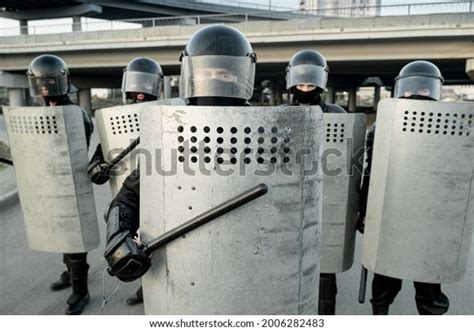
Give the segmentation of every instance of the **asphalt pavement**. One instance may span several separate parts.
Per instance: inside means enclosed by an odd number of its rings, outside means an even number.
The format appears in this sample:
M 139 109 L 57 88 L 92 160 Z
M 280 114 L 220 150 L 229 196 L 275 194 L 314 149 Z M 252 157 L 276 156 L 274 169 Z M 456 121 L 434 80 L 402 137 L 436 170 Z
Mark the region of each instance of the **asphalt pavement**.
M 44 253 L 28 249 L 20 204 L 17 200 L 12 204 L 0 208 L 0 261 L 2 265 L 0 269 L 0 314 L 63 314 L 66 301 L 70 293 L 70 288 L 56 293 L 49 289 L 50 283 L 58 278 L 64 267 L 61 254 Z M 83 314 L 95 315 L 100 314 L 108 315 L 123 314 L 144 314 L 143 305 L 130 307 L 125 302 L 126 298 L 134 292 L 140 285 L 139 281 L 131 283 L 122 283 L 117 292 L 102 310 L 103 274 L 106 264 L 103 258 L 104 246 L 103 241 L 100 247 L 89 253 L 88 260 L 91 267 L 89 273 L 89 289 L 92 299 Z M 358 234 L 356 249 L 355 264 L 350 270 L 337 276 L 338 282 L 337 313 L 345 315 L 371 314 L 371 307 L 368 300 L 370 296 L 371 274 L 368 280 L 366 303 L 362 305 L 357 302 L 360 272 L 360 254 L 362 237 Z M 443 286 L 443 290 L 450 299 L 450 308 L 448 314 L 474 314 L 474 240 L 471 245 L 470 260 L 463 280 L 457 283 Z M 391 307 L 391 314 L 417 314 L 414 298 L 415 294 L 413 284 L 404 280 L 402 289 Z M 105 208 L 112 198 L 108 185 L 98 186 L 94 185 L 94 190 L 101 237 L 105 238 L 105 226 L 102 216 Z M 109 296 L 118 284 L 118 280 L 105 275 L 106 296 Z M 90 154 L 94 151 L 98 140 L 96 131 L 92 138 Z M 0 138 L 4 137 L 2 119 L 0 115 Z

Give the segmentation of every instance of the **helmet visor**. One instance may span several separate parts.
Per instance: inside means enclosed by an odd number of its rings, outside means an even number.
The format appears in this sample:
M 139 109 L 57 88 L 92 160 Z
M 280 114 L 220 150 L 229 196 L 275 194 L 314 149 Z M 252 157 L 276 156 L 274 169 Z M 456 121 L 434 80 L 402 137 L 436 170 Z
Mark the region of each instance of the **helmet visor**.
M 324 90 L 326 87 L 328 76 L 328 72 L 327 67 L 325 67 L 309 64 L 300 64 L 302 65 L 291 66 L 287 72 L 286 79 L 286 88 L 289 89 L 298 85 L 299 84 L 310 84 L 314 85 L 319 88 Z
M 28 78 L 30 94 L 32 97 L 39 96 L 45 97 L 52 96 L 57 96 L 66 95 L 68 91 L 68 80 L 66 75 L 54 75 L 38 77 L 29 75 Z
M 218 56 L 212 55 L 210 56 L 200 56 L 192 57 L 186 56 L 182 58 L 180 86 L 180 94 L 182 98 L 201 97 L 229 97 L 249 100 L 253 93 L 255 73 L 255 66 L 250 57 Z
M 441 92 L 441 80 L 439 79 L 421 76 L 413 76 L 411 77 L 407 77 L 401 78 L 396 82 L 395 89 L 395 98 L 408 98 L 414 96 L 428 97 L 434 100 L 439 100 Z
M 133 71 L 125 71 L 123 75 L 122 87 L 122 91 L 124 95 L 128 92 L 132 92 L 143 93 L 159 97 L 160 92 L 161 88 L 161 82 L 162 80 L 160 75 L 141 72 Z

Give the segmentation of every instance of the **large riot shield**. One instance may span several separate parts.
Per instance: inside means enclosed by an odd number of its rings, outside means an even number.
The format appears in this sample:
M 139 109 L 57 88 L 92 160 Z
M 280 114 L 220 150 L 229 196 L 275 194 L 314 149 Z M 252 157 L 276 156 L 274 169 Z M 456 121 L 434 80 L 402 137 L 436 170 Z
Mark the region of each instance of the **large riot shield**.
M 140 176 L 140 202 L 141 239 L 145 242 L 260 183 L 268 185 L 268 194 L 191 232 L 184 237 L 171 243 L 153 255 L 151 270 L 142 278 L 146 314 L 317 314 L 322 206 L 322 176 L 319 164 L 324 126 L 320 107 L 178 107 L 162 106 L 145 109 L 142 114 Z
M 321 273 L 339 273 L 347 270 L 353 265 L 355 241 L 355 223 L 358 211 L 359 191 L 361 179 L 361 172 L 365 138 L 366 124 L 366 114 L 346 114 L 324 113 L 325 130 L 324 151 L 322 159 L 322 167 L 324 176 L 323 187 L 323 215 L 321 261 Z
M 473 132 L 472 128 L 474 109 L 473 104 L 410 100 L 385 99 L 379 103 L 366 219 L 362 261 L 366 268 L 377 273 L 397 278 L 429 283 L 449 283 L 459 281 L 465 272 L 470 245 L 474 219 L 473 170 L 474 165 Z
M 91 184 L 87 177 L 88 155 L 82 111 L 80 107 L 72 105 L 56 107 L 4 107 L 5 115 L 19 194 L 25 224 L 28 243 L 30 248 L 42 251 L 66 253 L 77 253 L 90 251 L 99 245 L 100 239 L 94 198 Z
M 141 103 L 111 107 L 97 110 L 95 114 L 104 160 L 108 162 L 112 161 L 119 153 L 130 145 L 140 134 L 140 114 L 143 108 L 155 105 L 185 105 L 184 99 L 174 98 Z M 137 155 L 138 149 L 134 149 L 126 156 L 113 168 L 109 182 L 113 196 L 116 196 L 122 185 L 125 179 L 137 166 Z

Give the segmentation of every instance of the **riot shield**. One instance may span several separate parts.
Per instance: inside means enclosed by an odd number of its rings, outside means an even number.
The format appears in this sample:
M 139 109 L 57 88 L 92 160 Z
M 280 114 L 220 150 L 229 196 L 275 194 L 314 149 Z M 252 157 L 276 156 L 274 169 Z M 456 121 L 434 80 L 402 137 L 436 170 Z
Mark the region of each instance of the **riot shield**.
M 261 183 L 268 185 L 267 194 L 191 232 L 154 253 L 150 271 L 142 278 L 146 314 L 317 314 L 322 206 L 322 174 L 319 166 L 323 129 L 322 113 L 319 107 L 229 107 L 159 106 L 143 109 L 142 118 L 140 168 L 140 228 L 142 241 L 146 242 L 221 203 Z
M 97 110 L 95 114 L 104 160 L 108 162 L 112 161 L 121 151 L 129 146 L 140 134 L 140 113 L 144 108 L 155 105 L 185 105 L 184 99 L 174 98 L 141 103 L 111 107 Z M 112 173 L 109 181 L 113 197 L 117 195 L 125 179 L 137 166 L 137 155 L 138 149 L 131 151 L 128 155 L 123 158 L 111 172 Z
M 73 105 L 53 107 L 4 107 L 5 116 L 21 205 L 23 214 L 29 248 L 49 252 L 72 253 L 87 252 L 99 246 L 100 241 L 94 197 L 91 182 L 87 179 L 88 155 L 82 111 L 80 107 Z
M 377 273 L 397 278 L 429 283 L 451 283 L 460 280 L 465 272 L 470 245 L 474 215 L 474 196 L 472 192 L 474 157 L 472 124 L 474 112 L 473 104 L 395 99 L 385 99 L 379 103 L 366 219 L 362 261 L 366 268 Z
M 326 130 L 322 163 L 324 176 L 323 187 L 323 216 L 321 262 L 321 273 L 338 273 L 348 270 L 352 265 L 354 257 L 355 237 L 355 222 L 358 211 L 359 191 L 361 179 L 361 172 L 365 138 L 366 124 L 366 114 L 343 114 L 325 113 L 323 116 Z

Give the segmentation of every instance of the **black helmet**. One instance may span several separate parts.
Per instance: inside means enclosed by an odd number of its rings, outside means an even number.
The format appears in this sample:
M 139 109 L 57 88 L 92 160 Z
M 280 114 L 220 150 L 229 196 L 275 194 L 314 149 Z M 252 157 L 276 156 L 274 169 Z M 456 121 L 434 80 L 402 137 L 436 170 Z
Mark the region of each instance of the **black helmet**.
M 49 54 L 44 54 L 33 59 L 27 70 L 30 94 L 32 96 L 38 96 L 47 97 L 62 96 L 67 94 L 69 89 L 69 71 L 65 62 L 60 57 Z
M 404 66 L 395 80 L 394 94 L 395 98 L 415 98 L 435 100 L 440 100 L 441 87 L 444 80 L 438 67 L 432 63 L 427 61 L 413 61 Z
M 250 99 L 253 93 L 256 57 L 249 42 L 245 36 L 235 28 L 223 25 L 212 25 L 199 30 L 192 35 L 181 55 L 181 86 L 180 90 L 182 98 L 234 98 L 244 100 Z
M 286 70 L 286 84 L 287 90 L 299 84 L 305 83 L 314 85 L 322 91 L 326 88 L 328 76 L 329 68 L 323 55 L 318 52 L 311 50 L 304 50 L 296 53 L 291 59 Z
M 135 101 L 132 94 L 145 94 L 145 101 L 149 101 L 158 99 L 160 94 L 162 84 L 163 72 L 160 65 L 155 60 L 145 57 L 138 57 L 129 62 L 123 73 L 122 88 L 123 101 L 125 104 L 127 99 Z

